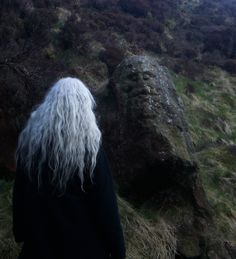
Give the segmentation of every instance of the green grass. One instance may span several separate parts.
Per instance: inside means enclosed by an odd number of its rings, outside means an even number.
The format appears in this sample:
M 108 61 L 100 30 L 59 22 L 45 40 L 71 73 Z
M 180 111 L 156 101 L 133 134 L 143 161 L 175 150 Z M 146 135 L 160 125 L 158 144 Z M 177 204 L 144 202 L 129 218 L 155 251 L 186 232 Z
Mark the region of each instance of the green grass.
M 190 129 L 195 145 L 201 145 L 205 142 L 212 142 L 222 138 L 228 142 L 236 142 L 236 114 L 235 110 L 236 104 L 236 97 L 232 90 L 233 86 L 229 84 L 225 88 L 221 78 L 221 80 L 216 77 L 211 83 L 207 83 L 200 81 L 194 81 L 180 75 L 173 75 L 173 79 L 176 86 L 177 91 L 184 101 L 185 107 L 185 111 Z M 192 94 L 189 95 L 186 93 L 187 85 L 192 85 L 194 90 Z
M 196 154 L 199 162 L 200 176 L 209 202 L 213 212 L 213 217 L 215 224 L 215 228 L 211 234 L 212 236 L 217 236 L 224 240 L 235 243 L 236 237 L 236 170 L 236 157 L 228 151 L 229 144 L 236 144 L 236 109 L 235 79 L 219 69 L 217 70 L 207 71 L 208 83 L 201 81 L 194 81 L 179 75 L 173 75 L 173 79 L 176 86 L 177 91 L 184 101 L 185 107 L 185 113 L 194 143 L 197 149 L 201 147 Z M 190 95 L 186 91 L 188 83 L 192 85 L 194 90 Z M 212 147 L 209 143 L 216 143 Z

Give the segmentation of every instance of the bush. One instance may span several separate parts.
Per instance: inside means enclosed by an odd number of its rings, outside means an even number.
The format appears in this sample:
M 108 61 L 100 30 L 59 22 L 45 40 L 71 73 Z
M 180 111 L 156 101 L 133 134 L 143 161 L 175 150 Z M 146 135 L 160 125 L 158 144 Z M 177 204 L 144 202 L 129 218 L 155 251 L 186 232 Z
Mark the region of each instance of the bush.
M 105 46 L 105 50 L 101 52 L 100 53 L 99 57 L 102 62 L 106 63 L 110 75 L 113 73 L 116 67 L 125 57 L 125 50 L 120 47 L 110 43 Z
M 141 0 L 128 0 L 130 1 L 124 0 L 120 0 L 119 3 L 123 11 L 127 12 L 137 17 L 143 17 L 147 15 L 148 11 L 150 11 L 150 6 L 148 2 L 149 1 Z
M 225 61 L 225 62 L 222 67 L 227 71 L 230 73 L 235 74 L 236 74 L 236 60 L 232 60 L 234 59 L 230 60 Z
M 88 24 L 82 23 L 78 23 L 77 21 L 77 17 L 73 15 L 66 21 L 66 22 L 59 35 L 58 34 L 59 43 L 64 50 L 70 49 L 79 53 L 84 52 L 86 52 L 88 45 L 88 43 L 84 36 L 84 32 L 86 32 L 86 29 L 96 29 L 97 28 L 93 28 L 92 25 L 97 26 L 96 24 L 91 21 L 90 22 L 89 24 L 90 28 L 88 28 Z
M 42 10 L 37 9 L 36 10 L 28 15 L 25 20 L 25 37 L 27 38 L 31 38 L 37 45 L 42 44 L 46 45 L 51 41 L 52 37 L 51 29 L 53 25 L 57 22 L 58 19 L 55 13 L 51 10 L 41 9 Z

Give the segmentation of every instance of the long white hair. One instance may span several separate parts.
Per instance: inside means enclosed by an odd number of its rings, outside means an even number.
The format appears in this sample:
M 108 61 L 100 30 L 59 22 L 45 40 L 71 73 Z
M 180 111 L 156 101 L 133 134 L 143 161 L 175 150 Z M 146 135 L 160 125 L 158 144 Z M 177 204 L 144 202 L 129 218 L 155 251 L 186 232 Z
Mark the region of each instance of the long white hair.
M 16 161 L 25 167 L 30 177 L 37 171 L 38 183 L 40 185 L 43 170 L 43 166 L 46 162 L 50 168 L 52 173 L 51 178 L 51 182 L 61 190 L 65 190 L 67 182 L 77 173 L 81 181 L 81 185 L 82 191 L 86 171 L 88 172 L 92 181 L 98 151 L 101 143 L 101 133 L 97 125 L 95 116 L 93 109 L 96 105 L 93 97 L 87 87 L 78 78 L 61 78 L 49 91 L 42 103 L 31 114 L 26 126 L 20 134 L 16 154 Z

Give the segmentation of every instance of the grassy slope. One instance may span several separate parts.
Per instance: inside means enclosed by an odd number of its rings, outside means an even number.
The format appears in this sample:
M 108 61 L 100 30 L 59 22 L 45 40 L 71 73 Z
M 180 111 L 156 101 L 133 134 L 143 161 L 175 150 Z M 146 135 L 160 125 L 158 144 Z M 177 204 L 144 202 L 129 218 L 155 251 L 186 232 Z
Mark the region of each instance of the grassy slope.
M 184 77 L 175 75 L 173 76 L 178 92 L 182 96 L 185 106 L 187 118 L 190 126 L 190 130 L 196 147 L 196 154 L 199 160 L 200 172 L 206 194 L 212 208 L 216 228 L 212 235 L 215 238 L 221 238 L 223 242 L 226 240 L 235 245 L 236 235 L 236 201 L 235 197 L 236 191 L 235 187 L 236 179 L 236 174 L 235 170 L 236 166 L 235 158 L 236 154 L 235 150 L 236 138 L 236 78 L 229 75 L 223 71 L 215 68 L 208 71 L 203 77 L 202 81 L 192 81 Z M 191 94 L 187 89 L 191 88 Z
M 214 69 L 207 71 L 197 82 L 180 75 L 173 74 L 173 78 L 178 92 L 184 101 L 187 118 L 193 140 L 196 147 L 200 168 L 201 176 L 208 199 L 214 213 L 214 218 L 216 225 L 216 229 L 210 234 L 212 239 L 222 239 L 217 241 L 228 241 L 234 244 L 235 240 L 236 212 L 235 189 L 236 175 L 234 171 L 236 166 L 235 161 L 235 155 L 229 153 L 229 146 L 236 143 L 236 115 L 235 111 L 236 105 L 236 91 L 235 87 L 236 83 L 236 79 L 219 69 Z M 119 198 L 119 203 L 122 222 L 124 229 L 127 247 L 128 258 L 143 259 L 160 258 L 167 259 L 172 258 L 175 251 L 177 242 L 174 227 L 161 218 L 158 211 L 147 206 L 138 213 L 130 204 Z M 11 184 L 1 181 L 0 188 L 0 258 L 3 259 L 9 258 L 10 259 L 16 258 L 18 249 L 12 238 L 11 228 L 12 224 L 10 215 L 11 205 Z M 181 218 L 189 212 L 188 208 L 179 212 L 179 208 L 173 208 L 170 213 L 182 214 L 175 218 Z M 97 77 L 92 73 L 88 73 L 83 77 L 92 84 L 92 79 Z M 89 60 L 85 60 L 85 64 L 91 64 Z M 73 63 L 69 58 L 69 63 Z M 103 78 L 97 81 L 103 81 Z
M 127 255 L 127 259 L 141 259 L 145 258 L 148 259 L 156 258 L 167 259 L 174 257 L 176 246 L 175 229 L 160 218 L 154 222 L 146 218 L 135 210 L 129 203 L 118 197 L 119 206 L 124 233 L 126 241 Z M 0 259 L 16 259 L 20 248 L 14 241 L 12 233 L 11 203 L 12 193 L 12 183 L 1 180 L 0 183 L 0 205 L 1 203 L 0 212 Z
M 217 239 L 223 242 L 227 240 L 234 245 L 236 238 L 235 234 L 236 218 L 235 184 L 236 180 L 235 167 L 236 167 L 235 158 L 235 153 L 230 152 L 230 148 L 236 141 L 236 112 L 235 114 L 236 103 L 235 94 L 236 96 L 235 83 L 236 79 L 219 69 L 211 69 L 204 74 L 199 81 L 193 81 L 185 77 L 173 74 L 173 78 L 178 92 L 184 101 L 187 118 L 193 140 L 196 147 L 196 154 L 199 160 L 200 172 L 203 184 L 207 194 L 208 199 L 214 213 L 214 219 L 216 227 L 210 238 Z M 119 204 L 122 222 L 124 229 L 127 247 L 128 258 L 161 258 L 165 259 L 172 258 L 176 248 L 176 240 L 174 227 L 166 223 L 158 214 L 156 209 L 153 210 L 148 206 L 137 212 L 132 206 L 122 199 L 119 199 Z M 15 258 L 18 250 L 12 238 L 11 228 L 12 224 L 10 215 L 11 207 L 11 192 L 12 184 L 1 181 L 0 188 L 0 258 L 4 259 L 9 258 Z M 179 211 L 177 207 L 175 212 L 171 211 L 170 213 L 183 214 L 189 213 L 189 211 Z
M 185 77 L 177 75 L 173 76 L 177 89 L 185 104 L 187 117 L 192 137 L 196 146 L 197 154 L 199 161 L 201 177 L 210 203 L 214 212 L 214 218 L 216 225 L 215 233 L 211 233 L 212 237 L 221 237 L 223 241 L 227 240 L 234 243 L 236 239 L 235 232 L 236 220 L 235 181 L 236 183 L 235 162 L 235 155 L 229 153 L 229 145 L 236 144 L 236 112 L 235 114 L 236 103 L 235 94 L 236 79 L 230 76 L 219 69 L 211 69 L 198 81 L 193 81 Z M 145 258 L 171 258 L 176 248 L 176 241 L 174 228 L 168 224 L 159 216 L 155 209 L 155 218 L 153 212 L 148 206 L 138 213 L 130 204 L 119 198 L 119 204 L 122 222 L 124 229 L 127 246 L 128 258 L 142 259 Z M 79 61 L 74 54 L 69 52 L 57 53 L 55 49 L 53 47 L 45 49 L 50 59 L 57 59 L 67 61 L 72 68 L 76 65 L 79 73 L 83 79 L 91 85 L 96 85 L 104 81 L 108 75 L 103 63 L 97 60 L 98 54 L 97 48 L 91 48 L 91 60 L 79 58 Z M 13 241 L 11 230 L 12 223 L 10 215 L 11 207 L 11 183 L 0 181 L 0 258 L 3 259 L 16 257 L 18 249 Z M 100 69 L 102 64 L 104 68 L 99 76 L 97 73 L 98 69 L 93 69 L 98 66 Z M 175 213 L 186 214 L 188 211 L 176 211 Z

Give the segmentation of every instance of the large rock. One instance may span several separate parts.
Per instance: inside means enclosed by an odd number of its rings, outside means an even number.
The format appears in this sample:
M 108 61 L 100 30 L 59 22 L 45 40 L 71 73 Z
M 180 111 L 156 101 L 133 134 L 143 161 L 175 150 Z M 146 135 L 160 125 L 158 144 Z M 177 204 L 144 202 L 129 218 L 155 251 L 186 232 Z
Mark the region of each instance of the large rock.
M 121 192 L 127 195 L 138 195 L 139 191 L 142 190 L 142 197 L 149 196 L 160 190 L 177 185 L 188 188 L 193 185 L 194 177 L 197 167 L 192 154 L 193 150 L 193 146 L 188 132 L 188 128 L 184 116 L 182 103 L 176 92 L 175 87 L 170 78 L 167 69 L 159 65 L 157 61 L 147 56 L 133 56 L 126 59 L 118 66 L 113 75 L 111 82 L 106 90 L 102 93 L 102 97 L 100 105 L 102 107 L 100 113 L 102 118 L 105 138 L 109 152 L 110 159 L 113 163 L 112 166 L 118 180 L 122 183 Z

